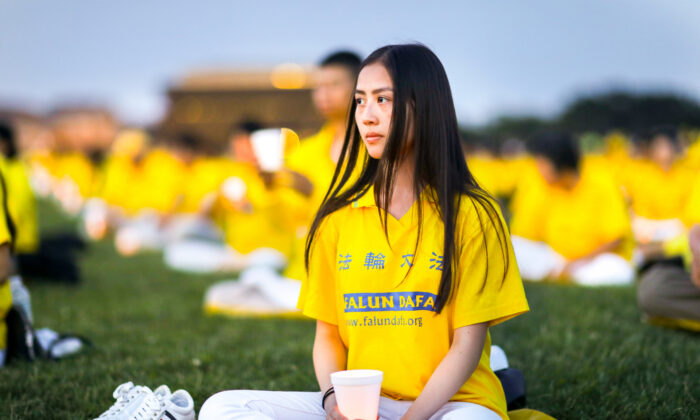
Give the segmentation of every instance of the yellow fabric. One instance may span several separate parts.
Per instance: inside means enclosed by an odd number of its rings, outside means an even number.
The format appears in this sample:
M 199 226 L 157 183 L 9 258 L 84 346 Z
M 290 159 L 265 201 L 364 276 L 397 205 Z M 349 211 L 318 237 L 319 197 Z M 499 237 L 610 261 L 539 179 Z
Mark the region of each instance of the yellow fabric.
M 522 191 L 518 191 L 514 200 L 513 217 L 511 225 L 511 233 L 533 240 L 545 242 L 561 255 L 570 260 L 584 257 L 603 245 L 622 238 L 625 244 L 616 251 L 625 258 L 631 257 L 631 250 L 628 244 L 631 237 L 631 228 L 626 206 L 619 188 L 604 174 L 598 174 L 584 166 L 579 182 L 571 191 L 547 185 L 541 176 L 530 173 L 523 177 Z
M 152 209 L 160 213 L 170 213 L 176 208 L 182 198 L 184 182 L 188 168 L 171 153 L 162 149 L 154 149 L 144 158 L 141 169 L 140 180 L 130 190 L 133 199 L 137 201 L 130 206 L 141 209 Z
M 246 185 L 245 198 L 239 203 L 232 203 L 223 193 L 219 193 L 215 206 L 215 217 L 223 229 L 226 242 L 238 252 L 247 253 L 262 247 L 274 248 L 287 256 L 290 256 L 294 232 L 290 227 L 295 217 L 289 215 L 295 213 L 295 209 L 305 202 L 297 200 L 299 195 L 285 187 L 278 187 L 266 188 L 255 167 L 244 163 L 231 164 L 228 177 L 239 177 Z
M 519 236 L 534 240 L 541 240 L 542 234 L 541 230 L 542 218 L 539 213 L 547 199 L 549 188 L 546 182 L 540 174 L 533 159 L 521 165 L 520 180 L 517 184 L 510 203 L 511 219 L 510 224 L 512 233 Z
M 506 166 L 505 162 L 487 155 L 478 154 L 476 155 L 468 156 L 467 161 L 468 168 L 481 187 L 493 195 L 507 195 L 508 191 L 507 183 Z
M 669 171 L 665 171 L 651 161 L 640 159 L 629 164 L 624 178 L 625 188 L 631 202 L 632 209 L 635 214 L 649 219 L 660 220 L 682 218 L 685 208 L 687 198 L 694 178 L 696 174 L 693 170 L 680 162 L 673 165 Z
M 279 310 L 272 311 L 268 310 L 264 311 L 253 311 L 249 308 L 236 306 L 224 306 L 205 302 L 204 309 L 205 314 L 210 315 L 222 315 L 232 317 L 245 317 L 268 318 L 306 319 L 298 310 Z
M 4 283 L 0 284 L 0 350 L 6 349 L 7 343 L 7 327 L 5 322 L 5 318 L 8 312 L 12 305 L 12 301 L 11 292 L 10 288 L 9 281 L 5 281 Z
M 59 156 L 54 172 L 54 176 L 60 180 L 69 180 L 77 187 L 81 197 L 84 198 L 90 197 L 95 193 L 98 179 L 97 172 L 95 167 L 86 156 L 78 152 L 71 152 Z
M 6 337 L 7 331 L 5 321 L 5 317 L 12 304 L 12 300 L 9 282 L 7 279 L 0 279 L 5 281 L 0 284 L 0 349 L 6 349 Z M 0 245 L 9 243 L 11 239 L 10 233 L 6 221 L 6 216 L 1 205 L 0 207 Z M 4 193 L 0 190 L 0 201 L 4 198 Z
M 542 412 L 536 410 L 530 409 L 519 409 L 507 412 L 510 420 L 554 420 L 554 418 Z
M 683 257 L 684 265 L 689 269 L 691 265 L 692 259 L 692 254 L 690 248 L 689 241 L 687 233 L 667 241 L 662 244 L 664 255 L 668 257 L 672 257 L 679 256 Z
M 683 164 L 692 169 L 696 171 L 700 171 L 700 135 L 698 135 L 694 142 L 689 145 L 685 152 L 685 156 L 683 158 Z
M 25 165 L 21 160 L 15 159 L 0 159 L 0 170 L 2 170 L 5 180 L 8 193 L 8 210 L 16 228 L 15 248 L 14 249 L 16 253 L 33 253 L 37 251 L 39 244 L 38 218 L 35 198 L 29 182 Z
M 700 171 L 694 178 L 691 186 L 688 192 L 688 197 L 683 214 L 682 219 L 686 227 L 690 228 L 694 224 L 700 223 Z
M 331 158 L 330 153 L 331 146 L 335 135 L 334 129 L 332 125 L 326 123 L 319 132 L 312 136 L 302 140 L 297 150 L 289 156 L 286 163 L 287 167 L 306 176 L 314 186 L 309 206 L 310 213 L 306 218 L 311 219 L 322 202 L 325 195 L 330 185 L 336 165 Z M 305 223 L 310 224 L 310 219 Z
M 40 168 L 44 170 L 51 175 L 55 177 L 58 159 L 56 153 L 50 152 L 46 150 L 37 150 L 28 154 L 26 158 L 31 170 L 35 170 L 36 168 Z
M 139 196 L 138 187 L 140 180 L 140 166 L 129 157 L 116 155 L 111 155 L 105 162 L 103 171 L 104 175 L 104 179 L 99 196 L 108 204 L 114 206 L 121 208 L 127 215 L 133 215 L 138 212 L 139 201 L 135 196 Z
M 438 314 L 434 313 L 433 307 L 439 284 L 442 266 L 443 233 L 442 222 L 423 194 L 423 214 L 422 237 L 419 249 L 415 251 L 418 215 L 416 204 L 399 221 L 389 215 L 388 224 L 390 245 L 386 240 L 371 190 L 352 205 L 331 214 L 323 223 L 315 240 L 307 279 L 302 284 L 298 305 L 305 315 L 338 326 L 341 337 L 347 349 L 347 369 L 377 369 L 384 372 L 382 394 L 391 398 L 412 400 L 418 397 L 433 372 L 449 350 L 455 328 L 485 322 L 492 326 L 529 310 L 510 241 L 506 231 L 507 249 L 510 263 L 504 277 L 505 264 L 496 230 L 489 224 L 486 212 L 466 196 L 461 200 L 455 236 L 459 239 L 457 255 L 459 263 L 453 300 Z M 490 335 L 488 335 L 478 366 L 473 374 L 451 400 L 482 404 L 507 419 L 505 398 L 500 382 L 489 367 Z M 482 234 L 480 218 L 486 226 Z
M 306 211 L 299 214 L 299 219 L 296 224 L 290 224 L 290 228 L 295 232 L 295 238 L 292 247 L 289 264 L 285 270 L 284 275 L 289 278 L 302 280 L 306 275 L 306 270 L 304 260 L 306 232 L 323 200 L 331 182 L 336 166 L 330 155 L 335 132 L 332 124 L 325 124 L 318 133 L 301 141 L 298 148 L 288 157 L 286 164 L 289 169 L 300 173 L 308 178 L 313 185 L 313 192 L 305 207 Z M 355 167 L 358 175 L 361 168 Z
M 700 332 L 700 321 L 687 319 L 680 319 L 661 317 L 649 317 L 646 321 L 650 324 L 670 328 L 683 329 L 698 332 Z
M 225 158 L 219 158 L 203 157 L 195 160 L 187 171 L 187 176 L 184 180 L 183 191 L 183 199 L 178 208 L 178 212 L 187 213 L 195 213 L 199 211 L 203 200 L 208 194 L 216 192 L 218 188 L 226 178 L 231 170 L 232 161 Z

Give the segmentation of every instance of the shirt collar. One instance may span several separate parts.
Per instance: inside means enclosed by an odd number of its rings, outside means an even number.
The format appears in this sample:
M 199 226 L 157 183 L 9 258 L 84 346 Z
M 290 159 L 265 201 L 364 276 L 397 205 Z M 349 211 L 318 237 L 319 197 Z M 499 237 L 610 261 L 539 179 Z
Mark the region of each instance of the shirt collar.
M 366 193 L 353 201 L 351 206 L 354 208 L 373 207 L 377 207 L 377 206 L 374 194 L 374 187 L 370 186 Z M 438 202 L 432 197 L 436 198 L 436 194 L 430 194 L 429 191 L 435 191 L 430 187 L 426 187 L 419 197 L 422 201 L 431 202 Z

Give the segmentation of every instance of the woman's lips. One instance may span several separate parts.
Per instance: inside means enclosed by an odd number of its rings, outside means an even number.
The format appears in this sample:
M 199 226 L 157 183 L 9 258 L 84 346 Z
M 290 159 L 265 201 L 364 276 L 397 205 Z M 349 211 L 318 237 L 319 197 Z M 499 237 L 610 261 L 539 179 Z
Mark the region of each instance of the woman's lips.
M 377 133 L 370 132 L 365 135 L 365 141 L 370 144 L 373 144 L 378 142 L 383 136 Z

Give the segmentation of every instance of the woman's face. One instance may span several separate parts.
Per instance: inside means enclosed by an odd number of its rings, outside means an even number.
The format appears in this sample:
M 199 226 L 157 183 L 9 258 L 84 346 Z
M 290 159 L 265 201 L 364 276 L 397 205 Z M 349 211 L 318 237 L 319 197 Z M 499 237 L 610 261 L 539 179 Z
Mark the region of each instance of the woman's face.
M 389 74 L 383 65 L 376 63 L 364 67 L 359 74 L 355 94 L 356 107 L 355 116 L 356 123 L 369 155 L 373 158 L 378 159 L 382 156 L 390 130 L 393 106 L 393 83 Z

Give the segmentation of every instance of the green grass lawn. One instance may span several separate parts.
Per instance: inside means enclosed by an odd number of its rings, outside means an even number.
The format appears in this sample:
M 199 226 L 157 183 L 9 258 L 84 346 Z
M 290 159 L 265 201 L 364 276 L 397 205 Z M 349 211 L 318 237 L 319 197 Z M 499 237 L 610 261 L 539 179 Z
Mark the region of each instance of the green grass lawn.
M 165 270 L 159 255 L 152 254 L 123 259 L 116 254 L 110 242 L 92 243 L 80 258 L 84 281 L 77 287 L 37 282 L 30 284 L 37 327 L 49 327 L 60 332 L 77 332 L 90 338 L 96 346 L 92 352 L 58 362 L 17 363 L 0 370 L 0 419 L 51 418 L 94 418 L 113 403 L 111 393 L 116 386 L 128 380 L 154 388 L 164 382 L 173 389 L 186 388 L 194 398 L 197 410 L 208 396 L 222 389 L 244 388 L 286 390 L 316 390 L 311 357 L 314 323 L 305 320 L 237 319 L 204 316 L 201 306 L 204 290 L 223 276 L 189 276 Z M 512 366 L 524 371 L 527 381 L 529 406 L 563 419 L 593 418 L 700 419 L 700 335 L 657 328 L 641 323 L 633 288 L 588 289 L 549 285 L 526 285 L 531 312 L 492 329 L 493 341 L 505 349 Z M 73 229 L 73 223 L 45 202 L 40 207 L 43 232 Z

